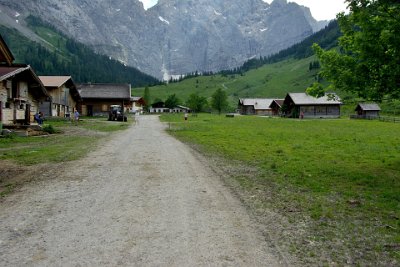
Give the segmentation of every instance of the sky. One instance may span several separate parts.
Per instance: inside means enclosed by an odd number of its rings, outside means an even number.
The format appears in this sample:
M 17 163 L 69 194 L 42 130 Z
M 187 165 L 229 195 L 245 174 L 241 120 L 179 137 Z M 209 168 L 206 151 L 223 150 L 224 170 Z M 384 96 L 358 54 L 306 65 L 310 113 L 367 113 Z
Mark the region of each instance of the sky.
M 330 20 L 335 18 L 337 13 L 345 11 L 346 5 L 343 0 L 288 0 L 288 2 L 295 2 L 301 5 L 309 7 L 314 18 L 318 20 Z M 145 10 L 155 5 L 158 0 L 140 0 L 144 4 Z M 272 0 L 271 0 L 262 0 L 271 4 Z

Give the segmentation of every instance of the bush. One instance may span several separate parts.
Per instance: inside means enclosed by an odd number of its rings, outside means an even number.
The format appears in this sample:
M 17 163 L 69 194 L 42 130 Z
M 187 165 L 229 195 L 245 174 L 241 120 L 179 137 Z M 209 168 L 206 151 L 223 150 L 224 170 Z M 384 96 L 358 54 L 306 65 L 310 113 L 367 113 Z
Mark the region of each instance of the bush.
M 42 129 L 43 131 L 49 133 L 49 134 L 53 134 L 59 132 L 51 125 L 45 125 Z

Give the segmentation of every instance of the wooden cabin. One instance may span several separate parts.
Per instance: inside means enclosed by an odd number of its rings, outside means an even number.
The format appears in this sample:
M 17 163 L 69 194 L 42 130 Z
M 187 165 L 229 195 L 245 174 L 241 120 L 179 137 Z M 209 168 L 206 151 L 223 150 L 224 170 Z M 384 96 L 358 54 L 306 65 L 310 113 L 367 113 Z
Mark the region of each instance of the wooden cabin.
M 33 115 L 39 111 L 40 103 L 49 99 L 50 97 L 41 81 L 29 65 L 17 65 L 13 64 L 12 66 L 0 66 L 0 122 L 4 125 L 12 125 L 19 124 L 28 125 L 34 121 Z
M 274 99 L 254 98 L 241 98 L 240 100 L 239 98 L 238 109 L 240 114 L 243 115 L 272 115 L 272 110 L 270 107 L 271 104 Z
M 340 118 L 340 110 L 342 103 L 339 98 L 336 94 L 326 94 L 325 96 L 318 98 L 309 95 L 305 93 L 288 93 L 284 101 L 283 106 L 284 111 L 286 117 L 297 118 Z
M 89 83 L 85 84 L 81 84 L 77 86 L 80 95 L 83 101 L 78 105 L 78 109 L 82 116 L 108 116 L 110 105 L 119 105 L 124 108 L 124 112 L 128 111 L 127 110 L 127 106 L 129 106 L 131 102 L 131 84 L 110 84 L 102 83 L 96 84 Z
M 76 104 L 82 100 L 75 84 L 70 76 L 39 76 L 40 79 L 51 97 L 48 101 L 42 102 L 40 106 L 40 110 L 44 115 L 46 117 L 69 117 L 73 113 L 73 109 L 78 105 Z
M 284 99 L 274 99 L 270 105 L 271 110 L 272 114 L 272 116 L 281 116 L 282 114 L 282 108 L 284 101 Z
M 33 115 L 39 111 L 39 103 L 49 98 L 49 96 L 42 83 L 31 67 L 25 64 L 13 64 L 14 57 L 4 40 L 0 34 L 0 124 L 7 126 L 16 124 L 27 125 L 34 121 Z
M 374 103 L 359 103 L 356 108 L 355 111 L 357 112 L 357 116 L 360 118 L 374 118 L 379 117 L 379 113 L 381 110 L 381 109 L 378 104 Z

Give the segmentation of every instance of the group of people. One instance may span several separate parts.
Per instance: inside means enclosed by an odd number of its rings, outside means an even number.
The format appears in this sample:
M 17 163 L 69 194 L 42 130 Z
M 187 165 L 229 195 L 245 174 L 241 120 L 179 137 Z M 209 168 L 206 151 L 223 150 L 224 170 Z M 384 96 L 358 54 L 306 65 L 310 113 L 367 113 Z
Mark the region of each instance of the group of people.
M 40 111 L 38 112 L 34 115 L 34 120 L 40 125 L 42 125 L 44 120 L 44 114 Z M 74 116 L 73 118 L 76 123 L 79 121 L 79 117 L 80 115 L 77 109 L 76 108 L 73 114 Z

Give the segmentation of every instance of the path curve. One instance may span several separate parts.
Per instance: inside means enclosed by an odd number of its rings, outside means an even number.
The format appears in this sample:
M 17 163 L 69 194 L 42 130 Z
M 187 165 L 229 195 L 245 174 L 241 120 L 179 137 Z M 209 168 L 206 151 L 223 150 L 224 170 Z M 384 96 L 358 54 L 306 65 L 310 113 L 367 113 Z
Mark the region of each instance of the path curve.
M 208 167 L 197 153 L 167 134 L 156 116 L 141 116 L 138 124 L 125 131 L 116 134 L 103 146 L 79 161 L 66 164 L 64 169 L 58 171 L 53 179 L 27 185 L 1 202 L 0 215 L 0 266 L 226 266 L 281 266 L 272 252 L 271 245 L 267 244 L 242 205 L 222 183 L 217 175 Z

